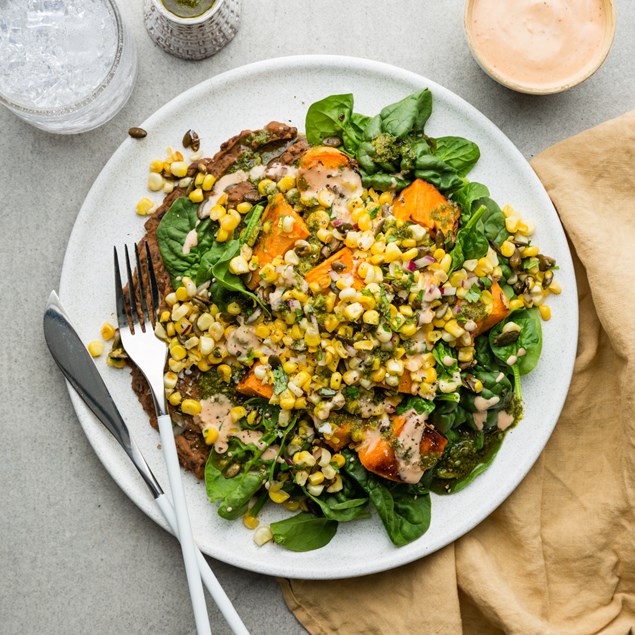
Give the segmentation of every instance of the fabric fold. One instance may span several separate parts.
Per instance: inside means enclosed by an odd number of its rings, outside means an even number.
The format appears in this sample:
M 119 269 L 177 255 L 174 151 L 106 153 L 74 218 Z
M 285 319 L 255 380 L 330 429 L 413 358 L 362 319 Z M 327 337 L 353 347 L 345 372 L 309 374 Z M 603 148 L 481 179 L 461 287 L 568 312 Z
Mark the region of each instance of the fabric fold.
M 573 378 L 567 399 L 553 434 L 536 464 L 512 495 L 482 523 L 453 544 L 425 558 L 395 570 L 361 578 L 332 581 L 280 580 L 288 606 L 312 634 L 426 633 L 478 635 L 504 633 L 522 635 L 626 635 L 635 623 L 635 327 L 635 111 L 552 146 L 531 162 L 556 207 L 571 243 L 576 273 L 580 311 L 579 343 Z

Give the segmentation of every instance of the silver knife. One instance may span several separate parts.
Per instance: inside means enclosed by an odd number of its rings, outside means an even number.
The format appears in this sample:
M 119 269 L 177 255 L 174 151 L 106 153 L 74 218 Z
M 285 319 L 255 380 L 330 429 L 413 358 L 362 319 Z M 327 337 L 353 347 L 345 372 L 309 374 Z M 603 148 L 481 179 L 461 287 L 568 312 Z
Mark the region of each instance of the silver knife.
M 43 320 L 43 325 L 45 340 L 53 358 L 65 377 L 89 408 L 111 433 L 124 450 L 140 474 L 152 494 L 155 502 L 165 518 L 174 535 L 178 537 L 178 532 L 174 510 L 130 434 L 126 425 L 94 362 L 73 326 L 56 293 L 52 292 L 48 300 Z M 234 633 L 238 635 L 249 635 L 248 631 L 202 554 L 197 547 L 196 555 L 203 582 Z

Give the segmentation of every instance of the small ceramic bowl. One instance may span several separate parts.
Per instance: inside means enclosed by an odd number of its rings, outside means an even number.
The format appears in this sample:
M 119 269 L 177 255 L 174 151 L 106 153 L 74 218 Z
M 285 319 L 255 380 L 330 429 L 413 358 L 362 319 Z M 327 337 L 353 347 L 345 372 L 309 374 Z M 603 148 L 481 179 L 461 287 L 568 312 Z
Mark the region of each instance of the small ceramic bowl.
M 563 92 L 579 84 L 587 79 L 598 70 L 608 55 L 614 39 L 616 22 L 615 10 L 613 0 L 598 0 L 602 14 L 600 43 L 588 58 L 579 63 L 577 68 L 570 68 L 563 75 L 562 68 L 558 72 L 554 69 L 553 76 L 544 76 L 541 81 L 533 81 L 522 77 L 522 72 L 514 73 L 513 64 L 496 65 L 489 54 L 485 52 L 475 34 L 474 17 L 474 10 L 476 5 L 484 0 L 466 0 L 464 15 L 464 26 L 467 39 L 472 54 L 475 60 L 484 72 L 500 84 L 512 90 L 523 93 L 544 95 Z M 514 59 L 514 51 L 509 49 L 505 62 Z M 501 71 L 501 66 L 506 66 L 508 72 Z M 569 50 L 577 50 L 573 47 Z
M 149 34 L 154 41 L 167 52 L 181 58 L 191 60 L 200 60 L 215 54 L 233 38 L 239 28 L 241 0 L 216 0 L 212 7 L 199 16 L 188 18 L 179 17 L 167 10 L 160 0 L 144 0 L 144 23 Z

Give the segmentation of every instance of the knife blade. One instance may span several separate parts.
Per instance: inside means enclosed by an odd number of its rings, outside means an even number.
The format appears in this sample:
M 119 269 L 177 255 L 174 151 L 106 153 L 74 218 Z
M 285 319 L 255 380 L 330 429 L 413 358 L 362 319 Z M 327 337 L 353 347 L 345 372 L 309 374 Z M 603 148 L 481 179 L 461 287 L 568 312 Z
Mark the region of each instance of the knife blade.
M 53 358 L 65 377 L 89 408 L 113 435 L 129 457 L 144 480 L 174 534 L 178 538 L 178 531 L 174 510 L 137 446 L 128 429 L 90 354 L 82 342 L 57 294 L 53 291 L 50 295 L 44 314 L 43 325 L 45 340 Z M 234 633 L 238 635 L 249 635 L 248 631 L 203 555 L 197 547 L 196 555 L 203 582 Z

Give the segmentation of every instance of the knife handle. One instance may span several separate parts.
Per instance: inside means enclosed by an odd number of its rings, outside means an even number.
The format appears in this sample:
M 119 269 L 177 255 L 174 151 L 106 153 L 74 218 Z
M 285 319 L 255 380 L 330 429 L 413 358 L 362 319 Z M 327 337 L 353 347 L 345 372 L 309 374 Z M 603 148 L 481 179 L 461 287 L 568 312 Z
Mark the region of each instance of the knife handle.
M 196 545 L 195 548 L 195 553 L 202 581 L 235 635 L 249 635 L 249 632 L 245 626 L 236 610 L 220 584 L 205 558 Z M 165 494 L 161 494 L 154 500 L 163 515 L 175 536 L 178 538 L 178 529 L 174 509 Z

